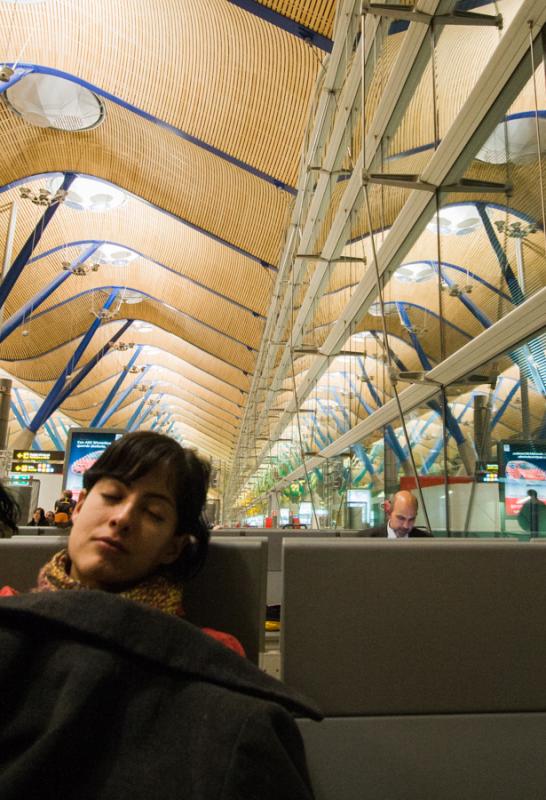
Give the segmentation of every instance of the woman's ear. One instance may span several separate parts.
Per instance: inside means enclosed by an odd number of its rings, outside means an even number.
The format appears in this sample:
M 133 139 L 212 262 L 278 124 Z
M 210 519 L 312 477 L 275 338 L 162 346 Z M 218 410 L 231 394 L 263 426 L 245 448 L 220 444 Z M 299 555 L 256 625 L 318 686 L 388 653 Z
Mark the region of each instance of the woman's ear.
M 75 520 L 79 513 L 87 495 L 87 490 L 82 490 L 79 495 L 77 503 L 72 512 L 72 520 Z
M 179 557 L 183 551 L 189 544 L 191 539 L 190 535 L 174 535 L 171 539 L 166 548 L 164 557 L 161 563 L 166 564 L 174 563 Z

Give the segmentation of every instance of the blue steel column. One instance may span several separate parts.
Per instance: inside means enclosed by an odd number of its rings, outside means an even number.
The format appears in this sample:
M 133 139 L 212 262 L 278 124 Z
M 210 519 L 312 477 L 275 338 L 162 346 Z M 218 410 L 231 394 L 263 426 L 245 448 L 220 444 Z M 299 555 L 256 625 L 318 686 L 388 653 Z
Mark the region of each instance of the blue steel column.
M 35 433 L 43 423 L 56 409 L 60 403 L 56 402 L 63 391 L 67 376 L 73 372 L 84 352 L 102 321 L 99 317 L 93 322 L 74 353 L 70 358 L 66 366 L 29 426 L 31 432 Z M 112 305 L 117 295 L 117 290 L 113 290 L 103 307 L 103 310 L 108 310 Z
M 138 404 L 136 409 L 129 420 L 126 427 L 128 432 L 130 432 L 137 429 L 136 421 L 137 421 L 145 406 L 146 402 L 151 395 L 155 387 L 155 384 L 152 384 L 145 393 L 140 403 Z
M 112 336 L 112 337 L 78 373 L 63 389 L 59 395 L 51 412 L 52 415 L 57 409 L 84 379 L 94 367 L 110 350 L 110 346 L 118 340 L 126 331 L 131 325 L 133 320 L 127 320 L 117 333 Z
M 22 430 L 25 431 L 27 430 L 27 425 L 25 421 L 23 416 L 19 410 L 14 400 L 12 398 L 10 402 L 12 412 L 14 415 Z M 32 443 L 32 447 L 26 448 L 24 450 L 33 449 L 41 449 L 41 447 L 37 437 L 35 437 Z
M 152 366 L 147 364 L 145 369 L 130 386 L 125 389 L 109 411 L 101 419 L 99 427 L 103 427 L 106 423 L 122 404 L 126 398 L 143 379 L 150 368 Z
M 56 450 L 62 450 L 64 449 L 58 437 L 57 433 L 52 420 L 44 422 L 44 427 L 52 442 Z M 30 400 L 33 410 L 37 411 L 39 406 L 37 402 L 34 398 Z
M 131 430 L 136 430 L 141 427 L 144 422 L 151 413 L 153 409 L 154 405 L 150 405 L 144 409 L 144 412 L 140 418 L 133 423 Z M 149 391 L 149 395 L 151 395 L 153 390 L 154 386 L 152 386 Z
M 52 281 L 16 312 L 0 327 L 0 344 L 33 312 L 42 305 L 43 302 L 72 274 L 71 270 L 85 262 L 99 247 L 99 244 L 95 244 L 87 250 L 70 264 L 70 268 L 56 276 Z
M 142 351 L 142 345 L 138 345 L 126 367 L 121 373 L 111 390 L 93 419 L 90 423 L 90 427 L 100 426 L 101 422 L 101 418 L 104 414 L 109 405 L 120 388 L 123 382 L 129 373 L 129 371 Z
M 132 320 L 128 320 L 103 348 L 101 348 L 93 358 L 79 371 L 77 376 L 73 380 L 66 384 L 60 393 L 58 393 L 55 400 L 51 406 L 47 416 L 51 416 L 64 401 L 81 382 L 93 368 L 103 356 L 109 352 L 110 346 L 114 342 L 125 333 L 132 323 Z M 33 431 L 26 427 L 21 435 L 15 446 L 27 449 L 31 446 L 28 440 L 28 435 L 33 436 Z M 35 437 L 32 446 L 38 441 Z
M 55 203 L 46 209 L 43 216 L 29 237 L 7 273 L 0 287 L 0 308 L 2 308 L 10 292 L 30 258 L 34 249 L 39 242 L 44 231 L 47 226 L 59 207 L 60 203 Z M 65 173 L 60 189 L 67 191 L 77 176 L 72 173 Z

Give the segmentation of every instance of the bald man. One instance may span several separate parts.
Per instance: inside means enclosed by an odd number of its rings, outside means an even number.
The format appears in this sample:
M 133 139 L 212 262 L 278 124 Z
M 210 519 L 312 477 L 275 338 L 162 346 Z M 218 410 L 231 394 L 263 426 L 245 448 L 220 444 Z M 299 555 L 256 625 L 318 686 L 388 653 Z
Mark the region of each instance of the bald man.
M 359 536 L 368 537 L 376 537 L 394 539 L 424 537 L 432 536 L 427 530 L 415 527 L 414 523 L 417 515 L 418 505 L 417 499 L 408 491 L 400 491 L 393 495 L 392 499 L 385 502 L 384 506 L 387 518 L 387 523 L 376 527 L 359 531 Z

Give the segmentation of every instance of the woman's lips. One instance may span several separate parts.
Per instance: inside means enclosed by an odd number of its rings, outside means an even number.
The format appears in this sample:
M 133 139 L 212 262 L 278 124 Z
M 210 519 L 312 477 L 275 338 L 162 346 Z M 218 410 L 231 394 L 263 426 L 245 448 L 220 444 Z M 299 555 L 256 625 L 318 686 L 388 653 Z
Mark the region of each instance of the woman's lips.
M 120 540 L 114 539 L 110 537 L 98 537 L 94 540 L 110 550 L 126 553 L 127 551 L 125 547 Z

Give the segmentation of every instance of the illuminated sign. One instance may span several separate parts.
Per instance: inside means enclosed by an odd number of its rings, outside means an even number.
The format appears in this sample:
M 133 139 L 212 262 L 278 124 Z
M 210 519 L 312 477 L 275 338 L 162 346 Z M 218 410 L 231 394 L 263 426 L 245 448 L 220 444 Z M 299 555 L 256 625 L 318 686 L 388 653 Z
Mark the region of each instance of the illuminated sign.
M 50 450 L 45 451 L 33 450 L 28 451 L 15 449 L 13 453 L 13 459 L 11 469 L 13 473 L 36 474 L 62 474 L 63 470 L 65 456 L 64 451 Z
M 22 462 L 24 461 L 17 462 L 12 462 L 11 471 L 13 473 L 36 474 L 63 474 L 63 463 L 51 463 Z
M 64 450 L 13 450 L 13 461 L 32 461 L 33 463 L 44 462 L 57 462 L 64 463 Z

